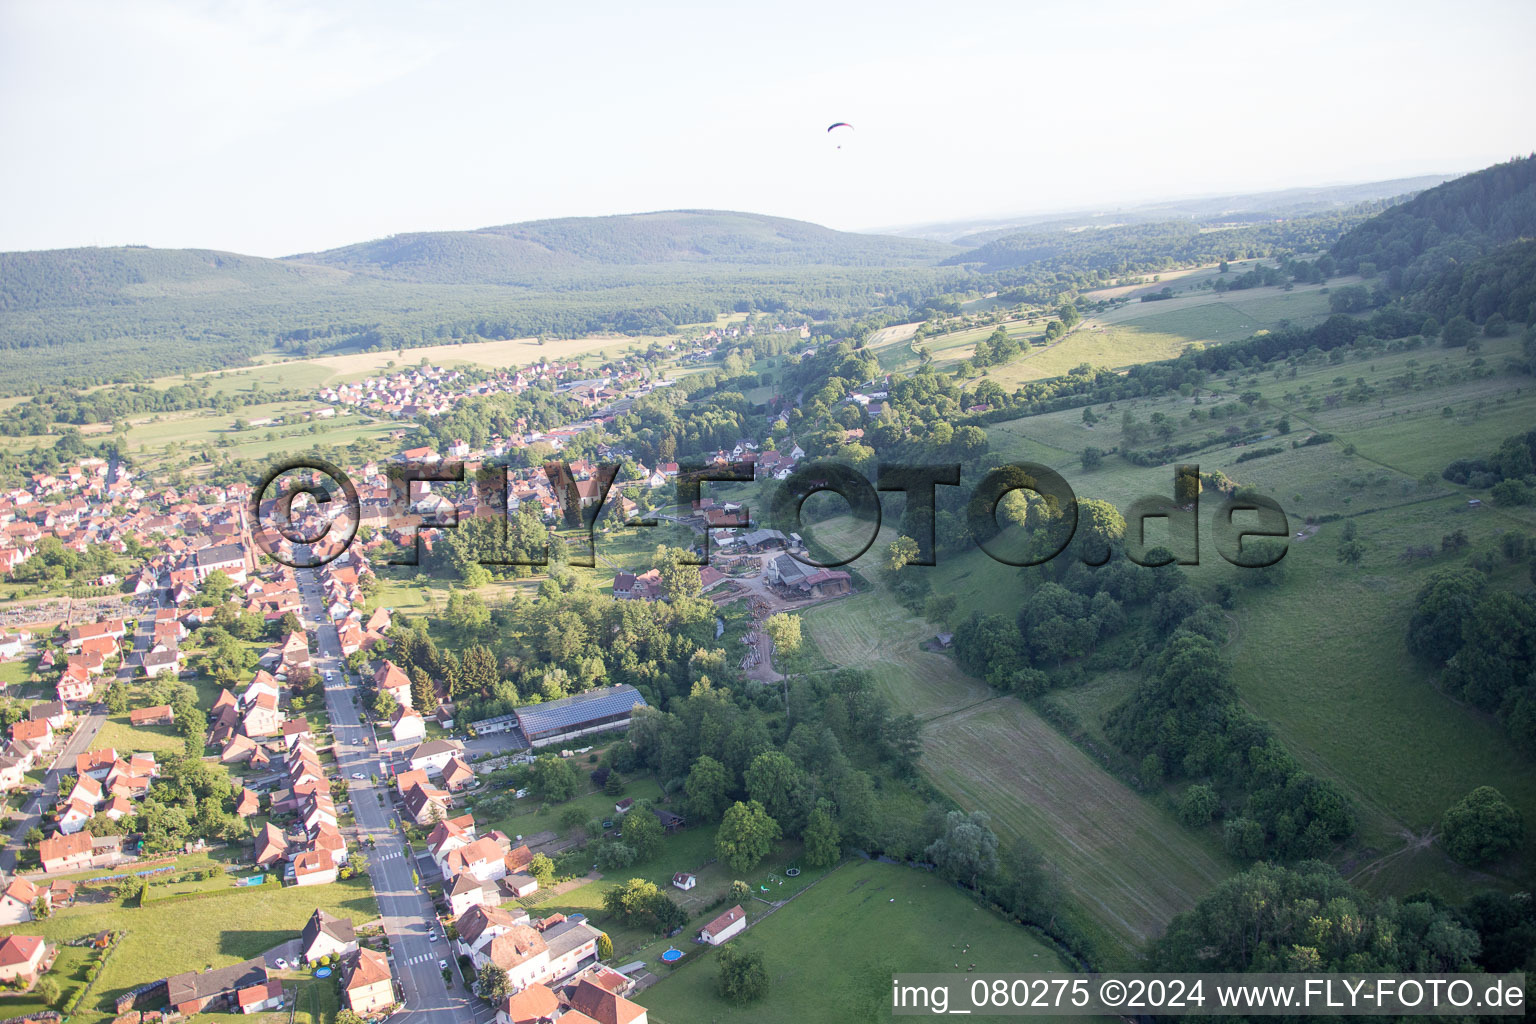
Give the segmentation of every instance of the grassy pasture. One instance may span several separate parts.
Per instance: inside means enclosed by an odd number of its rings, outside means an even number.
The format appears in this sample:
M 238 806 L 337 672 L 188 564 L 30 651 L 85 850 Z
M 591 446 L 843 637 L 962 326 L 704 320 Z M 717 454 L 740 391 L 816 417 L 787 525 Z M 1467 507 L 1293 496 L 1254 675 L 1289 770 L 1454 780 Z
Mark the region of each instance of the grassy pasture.
M 1220 443 L 1180 459 L 1218 470 L 1280 500 L 1297 529 L 1306 518 L 1334 514 L 1352 517 L 1368 552 L 1360 567 L 1341 566 L 1334 556 L 1342 524 L 1325 525 L 1307 540 L 1292 540 L 1282 587 L 1242 592 L 1232 616 L 1235 635 L 1227 647 L 1242 698 L 1310 768 L 1343 784 L 1362 811 L 1361 852 L 1342 866 L 1378 891 L 1401 893 L 1429 885 L 1450 896 L 1495 881 L 1528 885 L 1528 876 L 1511 864 L 1482 875 L 1457 867 L 1424 841 L 1447 806 L 1479 784 L 1496 785 L 1529 817 L 1536 812 L 1533 775 L 1494 721 L 1441 695 L 1429 668 L 1406 655 L 1402 640 L 1414 595 L 1430 573 L 1462 558 L 1444 555 L 1403 565 L 1399 557 L 1410 544 L 1438 548 L 1442 534 L 1466 528 L 1475 547 L 1495 544 L 1503 531 L 1536 532 L 1536 509 L 1466 508 L 1471 493 L 1440 480 L 1437 472 L 1455 458 L 1486 454 L 1504 437 L 1536 421 L 1536 393 L 1527 377 L 1502 373 L 1453 381 L 1454 372 L 1502 366 L 1515 341 L 1487 341 L 1480 353 L 1429 348 L 1298 366 L 1296 372 L 1232 373 L 1210 380 L 1200 409 L 1252 390 L 1262 396 L 1251 413 L 1261 427 L 1287 415 L 1293 432 L 1261 443 L 1282 446 L 1282 453 L 1238 463 L 1244 450 Z M 1097 472 L 1071 471 L 1083 444 L 1110 448 L 1123 443 L 1118 417 L 1128 409 L 1141 421 L 1160 410 L 1178 426 L 1173 441 L 1204 436 L 1238 420 L 1189 422 L 1193 399 L 1174 396 L 1095 409 L 1104 419 L 1090 429 L 1075 409 L 991 426 L 993 448 L 1012 458 L 1031 458 L 1064 470 L 1079 495 L 1106 498 L 1123 510 L 1139 494 L 1168 492 L 1170 467 L 1138 468 L 1112 455 Z M 1099 677 L 1081 690 L 1056 693 L 1048 699 L 1076 714 L 1091 737 L 1104 712 L 1130 691 L 1127 680 Z M 1185 571 L 1202 588 L 1243 574 L 1218 560 L 1208 527 L 1213 501 L 1202 503 L 1202 564 Z M 980 566 L 976 581 L 935 582 L 960 594 L 964 606 L 985 607 L 969 595 L 1004 582 L 993 568 Z M 1379 392 L 1365 402 L 1324 400 L 1355 385 L 1362 378 Z M 1293 449 L 1288 446 L 1315 430 L 1336 435 L 1329 444 Z M 1523 566 L 1502 569 L 1503 585 L 1526 589 Z M 937 574 L 967 572 L 940 564 Z
M 768 997 L 744 1011 L 719 997 L 714 950 L 681 944 L 688 954 L 676 969 L 658 965 L 665 977 L 640 997 L 656 1024 L 701 1024 L 749 1019 L 764 1024 L 818 1020 L 882 1020 L 890 1013 L 890 975 L 899 971 L 964 972 L 974 962 L 977 972 L 1064 971 L 1069 968 L 1052 949 L 1026 930 L 987 911 L 937 877 L 905 867 L 858 860 L 841 866 L 777 911 L 756 920 L 736 943 L 762 951 L 770 978 Z

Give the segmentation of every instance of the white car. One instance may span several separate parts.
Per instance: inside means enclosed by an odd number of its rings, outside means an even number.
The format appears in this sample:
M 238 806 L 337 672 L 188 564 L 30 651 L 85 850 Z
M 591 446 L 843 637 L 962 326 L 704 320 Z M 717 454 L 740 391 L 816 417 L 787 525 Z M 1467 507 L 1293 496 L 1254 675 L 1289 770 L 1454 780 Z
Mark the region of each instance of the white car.
M 440 935 L 438 933 L 434 932 L 429 935 L 429 942 L 435 943 L 440 940 Z
M 355 780 L 361 780 L 365 779 L 365 775 L 360 772 L 351 773 L 351 778 Z
M 438 962 L 438 968 L 444 971 L 448 970 L 448 961 L 444 959 L 440 959 Z
M 290 966 L 289 962 L 284 958 L 279 957 L 274 960 L 274 963 L 277 969 L 282 970 L 288 970 Z

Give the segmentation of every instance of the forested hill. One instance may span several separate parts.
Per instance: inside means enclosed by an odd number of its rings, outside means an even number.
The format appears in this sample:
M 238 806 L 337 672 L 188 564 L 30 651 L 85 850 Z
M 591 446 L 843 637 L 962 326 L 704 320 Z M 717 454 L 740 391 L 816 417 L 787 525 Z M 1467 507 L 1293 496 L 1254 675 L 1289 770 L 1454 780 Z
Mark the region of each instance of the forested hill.
M 139 246 L 0 253 L 0 311 L 114 305 L 231 291 L 301 286 L 339 282 L 349 276 L 343 271 L 211 250 L 191 249 L 155 249 Z
M 1536 238 L 1536 156 L 1515 159 L 1444 183 L 1353 228 L 1336 242 L 1332 251 L 1342 268 L 1352 271 L 1364 265 L 1386 274 L 1388 286 L 1395 291 L 1415 291 L 1453 268 L 1490 253 L 1499 246 L 1524 238 Z
M 842 232 L 802 221 L 727 211 L 681 210 L 630 215 L 551 219 L 464 231 L 403 234 L 333 250 L 288 257 L 293 262 L 344 268 L 360 274 L 427 283 L 484 284 L 519 284 L 563 274 L 588 272 L 604 267 L 634 267 L 685 264 L 724 264 L 738 266 L 795 266 L 814 265 L 899 267 L 934 264 L 957 251 L 952 246 L 923 240 Z

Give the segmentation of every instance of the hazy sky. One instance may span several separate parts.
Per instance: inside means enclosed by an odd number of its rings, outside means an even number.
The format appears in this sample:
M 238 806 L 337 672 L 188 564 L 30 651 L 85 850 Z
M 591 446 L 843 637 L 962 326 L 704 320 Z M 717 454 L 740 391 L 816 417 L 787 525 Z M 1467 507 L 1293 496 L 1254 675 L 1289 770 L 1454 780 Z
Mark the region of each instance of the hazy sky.
M 416 230 L 469 228 L 544 217 L 691 207 L 728 208 L 796 217 L 846 229 L 1471 169 L 1536 149 L 1536 2 L 1214 3 L 966 3 L 580 4 L 472 3 L 0 0 L 0 250 L 127 244 L 208 247 L 275 256 Z M 824 129 L 840 119 L 857 128 L 838 151 Z

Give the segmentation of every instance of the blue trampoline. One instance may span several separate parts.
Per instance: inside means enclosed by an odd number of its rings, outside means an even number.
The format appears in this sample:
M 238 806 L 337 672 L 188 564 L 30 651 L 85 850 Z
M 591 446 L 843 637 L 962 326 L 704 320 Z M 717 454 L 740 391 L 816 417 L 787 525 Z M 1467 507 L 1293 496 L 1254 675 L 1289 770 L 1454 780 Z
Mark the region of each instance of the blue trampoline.
M 665 962 L 669 963 L 673 963 L 683 958 L 685 954 L 681 951 L 674 948 L 670 948 L 662 953 L 660 958 Z

